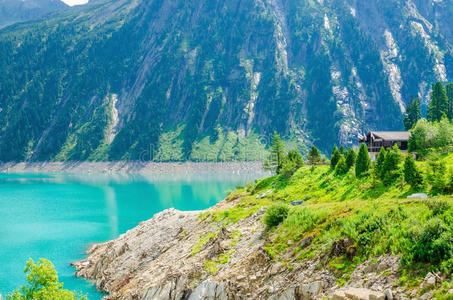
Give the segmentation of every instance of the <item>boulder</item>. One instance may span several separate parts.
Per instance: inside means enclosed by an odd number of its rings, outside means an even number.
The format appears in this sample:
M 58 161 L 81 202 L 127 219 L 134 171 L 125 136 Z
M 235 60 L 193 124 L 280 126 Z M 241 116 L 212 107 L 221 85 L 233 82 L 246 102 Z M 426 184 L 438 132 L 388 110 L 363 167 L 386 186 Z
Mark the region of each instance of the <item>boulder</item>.
M 344 289 L 335 291 L 332 297 L 332 300 L 385 300 L 386 298 L 385 294 L 367 289 L 363 288 L 348 288 Z
M 417 194 L 413 194 L 407 197 L 409 199 L 427 199 L 428 197 L 428 195 L 424 193 L 415 193 Z
M 436 286 L 436 277 L 433 273 L 429 272 L 425 277 L 423 282 L 422 283 L 420 287 L 422 290 L 425 289 L 430 289 Z
M 393 300 L 393 293 L 391 289 L 386 289 L 384 292 L 386 299 L 387 300 Z
M 317 296 L 322 293 L 324 285 L 324 281 L 315 281 L 309 284 L 305 284 L 298 287 L 298 293 L 301 297 L 301 299 L 313 299 Z

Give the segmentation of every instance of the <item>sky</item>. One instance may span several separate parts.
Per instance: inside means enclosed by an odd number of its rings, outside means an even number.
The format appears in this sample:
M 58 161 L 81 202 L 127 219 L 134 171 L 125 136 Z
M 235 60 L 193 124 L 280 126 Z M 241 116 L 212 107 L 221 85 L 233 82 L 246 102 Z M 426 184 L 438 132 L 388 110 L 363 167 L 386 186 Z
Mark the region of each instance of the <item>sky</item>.
M 61 0 L 65 3 L 71 6 L 84 4 L 88 3 L 88 0 Z

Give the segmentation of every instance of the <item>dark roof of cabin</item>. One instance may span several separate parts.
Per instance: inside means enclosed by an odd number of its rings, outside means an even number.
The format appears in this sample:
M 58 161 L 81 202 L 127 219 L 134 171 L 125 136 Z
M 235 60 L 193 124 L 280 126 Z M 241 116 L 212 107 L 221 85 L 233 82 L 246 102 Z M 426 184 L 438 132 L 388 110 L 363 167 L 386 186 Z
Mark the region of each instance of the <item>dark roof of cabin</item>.
M 360 138 L 359 142 L 363 142 L 367 141 L 369 136 L 372 136 L 374 140 L 375 139 L 381 139 L 387 141 L 408 141 L 411 135 L 412 134 L 408 131 L 371 131 L 365 136 L 361 138 Z

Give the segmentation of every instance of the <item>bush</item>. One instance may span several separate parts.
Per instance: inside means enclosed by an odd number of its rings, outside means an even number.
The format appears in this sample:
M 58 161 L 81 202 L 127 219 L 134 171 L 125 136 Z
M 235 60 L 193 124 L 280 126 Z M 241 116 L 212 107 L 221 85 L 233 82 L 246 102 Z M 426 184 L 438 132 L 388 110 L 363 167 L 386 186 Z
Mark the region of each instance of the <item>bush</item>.
M 424 202 L 427 207 L 432 211 L 433 215 L 438 215 L 442 214 L 450 209 L 450 207 L 451 207 L 449 202 L 445 200 L 435 199 L 429 199 L 431 200 L 427 200 Z
M 276 203 L 269 206 L 264 217 L 264 222 L 268 228 L 277 226 L 287 218 L 290 207 L 287 205 L 283 203 Z
M 291 177 L 298 168 L 297 167 L 295 162 L 291 160 L 287 159 L 286 158 L 283 162 L 280 172 L 280 174 L 287 178 Z
M 442 222 L 439 218 L 434 218 L 429 221 L 423 226 L 418 234 L 414 234 L 412 249 L 413 257 L 414 261 L 426 263 L 437 264 L 452 257 L 453 253 L 453 235 Z
M 314 165 L 319 164 L 321 160 L 321 156 L 319 151 L 314 145 L 310 150 L 308 154 L 307 158 L 310 163 L 310 164 Z
M 283 160 L 282 165 L 279 173 L 288 178 L 291 177 L 294 173 L 296 171 L 301 167 L 303 166 L 303 161 L 302 157 L 299 152 L 295 150 L 290 150 L 292 151 L 289 151 L 285 158 Z

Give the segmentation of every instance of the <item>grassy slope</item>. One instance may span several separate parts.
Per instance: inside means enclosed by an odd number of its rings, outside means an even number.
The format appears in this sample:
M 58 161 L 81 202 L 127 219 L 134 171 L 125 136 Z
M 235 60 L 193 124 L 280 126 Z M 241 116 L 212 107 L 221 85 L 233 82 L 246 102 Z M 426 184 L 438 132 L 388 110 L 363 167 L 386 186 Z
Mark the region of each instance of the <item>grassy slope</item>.
M 412 287 L 418 286 L 428 271 L 441 271 L 447 274 L 452 272 L 453 260 L 450 253 L 437 260 L 433 258 L 436 250 L 426 257 L 417 257 L 416 250 L 425 247 L 423 238 L 430 235 L 430 229 L 442 230 L 442 242 L 453 243 L 453 196 L 440 196 L 434 198 L 449 204 L 449 208 L 436 210 L 430 203 L 437 201 L 432 199 L 428 200 L 409 199 L 405 198 L 414 191 L 402 181 L 395 182 L 391 187 L 386 187 L 369 177 L 357 180 L 352 170 L 344 176 L 335 176 L 328 166 L 320 166 L 314 167 L 304 166 L 288 179 L 278 176 L 263 179 L 231 193 L 227 199 L 241 198 L 235 208 L 207 213 L 204 217 L 210 217 L 217 222 L 224 223 L 234 222 L 252 214 L 262 207 L 278 201 L 287 202 L 305 200 L 304 205 L 291 208 L 288 216 L 281 225 L 268 231 L 269 242 L 266 246 L 267 253 L 290 266 L 294 260 L 309 258 L 329 252 L 334 242 L 348 238 L 352 243 L 349 249 L 354 254 L 335 257 L 329 256 L 327 267 L 336 273 L 340 284 L 346 283 L 350 274 L 357 265 L 368 259 L 384 254 L 402 255 L 400 282 L 394 284 Z M 445 292 L 453 286 L 451 275 L 437 292 L 440 299 L 449 299 Z M 310 245 L 298 248 L 301 240 L 308 237 L 314 238 Z M 453 168 L 453 155 L 444 156 L 448 168 Z M 263 198 L 257 200 L 257 194 L 271 193 Z M 426 163 L 422 162 L 417 165 L 422 170 L 426 167 Z M 428 185 L 425 191 L 430 191 Z

